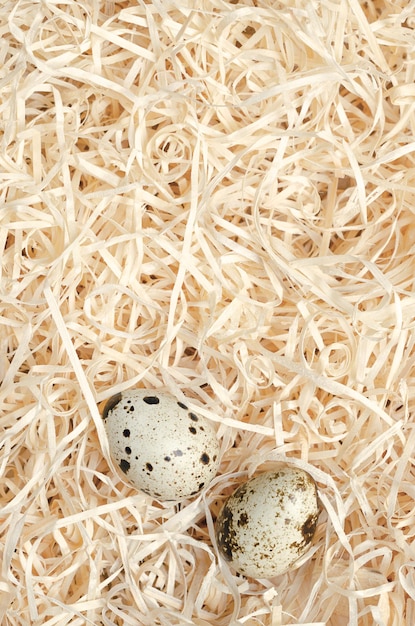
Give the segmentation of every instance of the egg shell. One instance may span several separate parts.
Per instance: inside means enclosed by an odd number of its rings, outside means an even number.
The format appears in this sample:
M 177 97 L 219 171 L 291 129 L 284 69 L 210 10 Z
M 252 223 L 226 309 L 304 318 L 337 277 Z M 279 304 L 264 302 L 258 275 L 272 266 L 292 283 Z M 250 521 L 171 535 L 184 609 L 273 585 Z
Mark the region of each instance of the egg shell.
M 314 535 L 319 515 L 319 502 L 316 484 L 310 474 L 299 468 L 287 467 L 272 471 L 265 472 L 249 480 L 240 486 L 226 500 L 216 520 L 216 537 L 219 550 L 231 567 L 240 573 L 255 578 L 270 578 L 281 574 L 292 568 L 297 560 L 306 553 Z
M 103 411 L 104 424 L 111 454 L 129 481 L 138 489 L 160 500 L 179 500 L 193 496 L 209 484 L 217 472 L 219 461 L 219 445 L 213 425 L 206 419 L 189 410 L 186 404 L 180 402 L 169 393 L 145 389 L 134 389 L 117 394 L 108 400 Z

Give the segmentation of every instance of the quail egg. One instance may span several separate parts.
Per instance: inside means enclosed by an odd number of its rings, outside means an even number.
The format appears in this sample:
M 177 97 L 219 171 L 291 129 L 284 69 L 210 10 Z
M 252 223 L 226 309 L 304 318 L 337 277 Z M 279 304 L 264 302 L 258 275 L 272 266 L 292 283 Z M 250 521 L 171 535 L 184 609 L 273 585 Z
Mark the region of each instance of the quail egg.
M 210 482 L 216 474 L 219 463 L 219 445 L 214 428 L 208 420 L 189 410 L 187 406 L 168 393 L 144 389 L 135 389 L 116 394 L 108 400 L 103 409 L 103 418 L 111 454 L 130 482 L 138 489 L 160 500 L 178 500 L 194 496 Z
M 277 470 L 264 472 L 241 485 L 226 499 L 216 521 L 216 537 L 219 551 L 232 568 L 241 574 L 255 578 L 269 578 L 283 573 L 290 569 L 300 557 L 307 552 L 315 532 L 320 510 L 320 505 L 316 485 L 312 477 L 304 470 L 292 467 L 285 467 Z

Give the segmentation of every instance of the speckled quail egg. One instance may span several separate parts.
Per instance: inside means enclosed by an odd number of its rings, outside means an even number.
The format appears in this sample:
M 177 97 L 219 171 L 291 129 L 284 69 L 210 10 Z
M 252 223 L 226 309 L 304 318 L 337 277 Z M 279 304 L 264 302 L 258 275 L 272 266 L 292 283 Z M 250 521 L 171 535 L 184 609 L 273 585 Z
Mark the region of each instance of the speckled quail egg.
M 319 515 L 319 500 L 316 485 L 310 474 L 300 468 L 285 467 L 277 470 L 264 472 L 241 485 L 226 499 L 216 521 L 216 537 L 219 550 L 222 555 L 237 572 L 255 578 L 270 578 L 288 571 L 300 557 L 306 553 L 314 535 Z
M 130 482 L 138 489 L 160 500 L 181 500 L 195 495 L 206 486 L 215 476 L 219 463 L 219 445 L 214 428 L 208 420 L 189 410 L 187 406 L 169 393 L 143 389 L 135 389 L 116 394 L 107 401 L 103 410 L 103 418 L 111 454 Z

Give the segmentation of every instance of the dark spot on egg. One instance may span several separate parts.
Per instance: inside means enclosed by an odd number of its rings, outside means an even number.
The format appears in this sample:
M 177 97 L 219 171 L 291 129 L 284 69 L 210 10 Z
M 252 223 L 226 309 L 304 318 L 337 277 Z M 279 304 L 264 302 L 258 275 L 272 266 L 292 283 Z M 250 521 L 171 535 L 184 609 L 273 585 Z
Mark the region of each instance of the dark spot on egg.
M 199 419 L 197 415 L 191 412 L 189 414 L 190 419 L 195 422 L 199 421 Z
M 134 405 L 131 405 L 129 408 L 129 412 L 134 412 L 135 409 Z
M 130 468 L 130 464 L 128 460 L 122 459 L 119 465 L 120 469 L 126 474 L 127 474 Z
M 248 523 L 248 515 L 244 512 L 242 512 L 237 523 L 239 527 L 244 526 Z
M 191 434 L 196 434 L 197 432 L 196 428 L 192 426 L 191 427 L 190 425 L 189 430 Z
M 199 491 L 204 487 L 205 483 L 203 482 L 199 484 Z
M 147 462 L 146 464 L 146 468 L 149 472 L 153 471 L 153 465 L 151 463 Z
M 103 411 L 102 416 L 104 420 L 108 417 L 108 413 L 115 408 L 116 405 L 120 402 L 122 398 L 122 394 L 121 393 L 117 393 L 108 400 L 105 405 Z
M 170 462 L 171 461 L 171 457 L 169 456 L 165 456 L 164 459 L 166 462 Z
M 178 449 L 174 451 L 173 450 L 173 455 L 176 456 L 183 456 L 183 454 L 182 450 Z
M 318 520 L 318 514 L 311 514 L 304 523 L 301 529 L 301 532 L 304 538 L 305 543 L 308 544 L 312 539 L 315 533 L 316 528 Z
M 159 404 L 160 400 L 157 396 L 145 396 L 143 399 L 143 400 L 146 404 L 153 405 Z
M 310 475 L 299 475 L 298 477 L 297 475 L 296 486 L 296 490 L 300 492 L 302 491 L 306 491 L 310 488 L 310 484 L 311 486 L 315 486 L 315 483 L 313 479 Z
M 239 487 L 238 487 L 232 496 L 240 502 L 242 502 L 245 498 L 246 493 L 248 489 L 247 482 Z
M 179 401 L 177 403 L 179 407 L 185 410 L 189 409 L 188 408 L 185 404 Z
M 233 528 L 233 512 L 225 505 L 221 512 L 217 521 L 217 530 L 216 537 L 219 549 L 227 561 L 232 561 L 233 555 L 233 550 L 238 547 L 235 544 L 235 531 Z
M 301 541 L 296 541 L 291 543 L 289 547 L 292 552 L 296 551 L 298 553 L 299 557 L 303 551 L 306 544 L 307 543 L 303 540 Z
M 129 429 L 124 429 L 123 432 L 123 436 L 127 438 L 130 437 L 130 433 L 131 434 Z
M 126 454 L 130 455 L 131 453 L 131 448 L 127 446 L 125 449 Z
M 207 465 L 209 463 L 210 459 L 208 454 L 206 453 L 202 453 L 200 460 L 202 464 Z

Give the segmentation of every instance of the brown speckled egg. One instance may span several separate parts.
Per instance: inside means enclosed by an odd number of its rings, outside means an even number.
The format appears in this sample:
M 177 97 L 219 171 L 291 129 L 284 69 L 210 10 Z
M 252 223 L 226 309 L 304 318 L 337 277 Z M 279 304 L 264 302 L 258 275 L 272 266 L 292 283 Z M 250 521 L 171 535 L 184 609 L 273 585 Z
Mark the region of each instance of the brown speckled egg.
M 229 496 L 221 510 L 216 521 L 216 535 L 218 547 L 222 555 L 237 572 L 255 578 L 269 578 L 283 573 L 292 568 L 297 560 L 306 553 L 314 535 L 319 515 L 319 502 L 316 485 L 312 477 L 305 471 L 291 466 L 273 471 L 265 472 L 249 480 L 237 488 L 235 492 Z
M 178 500 L 194 496 L 210 482 L 216 474 L 219 463 L 219 445 L 214 428 L 208 420 L 189 410 L 187 406 L 168 393 L 144 389 L 136 389 L 123 392 L 112 397 L 107 402 L 103 411 L 103 417 L 111 454 L 130 482 L 138 489 L 160 500 Z

